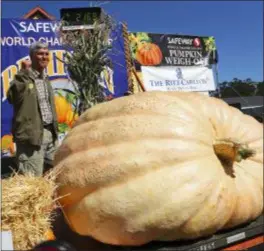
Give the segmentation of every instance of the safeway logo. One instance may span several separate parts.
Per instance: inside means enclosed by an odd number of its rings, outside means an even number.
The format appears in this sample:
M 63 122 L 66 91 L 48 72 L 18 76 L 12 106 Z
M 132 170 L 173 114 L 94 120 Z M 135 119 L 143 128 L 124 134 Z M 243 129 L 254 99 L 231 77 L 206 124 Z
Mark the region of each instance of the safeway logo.
M 196 47 L 200 47 L 201 46 L 201 42 L 199 38 L 195 38 L 193 41 L 193 45 Z

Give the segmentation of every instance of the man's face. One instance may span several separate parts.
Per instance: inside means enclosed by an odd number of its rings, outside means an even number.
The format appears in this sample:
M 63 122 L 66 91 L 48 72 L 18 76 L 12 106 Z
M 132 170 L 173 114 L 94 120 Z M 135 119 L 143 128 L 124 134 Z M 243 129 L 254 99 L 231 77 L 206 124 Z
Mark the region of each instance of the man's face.
M 42 48 L 38 50 L 33 54 L 32 59 L 32 63 L 36 68 L 40 70 L 44 70 L 47 66 L 49 62 L 49 50 L 44 48 Z

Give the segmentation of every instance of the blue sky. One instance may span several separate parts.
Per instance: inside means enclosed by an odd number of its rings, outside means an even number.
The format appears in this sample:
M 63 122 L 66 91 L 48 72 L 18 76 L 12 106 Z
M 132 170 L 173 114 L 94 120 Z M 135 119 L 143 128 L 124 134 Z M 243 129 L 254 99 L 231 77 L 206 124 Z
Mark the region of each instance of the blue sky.
M 254 1 L 249 1 L 112 1 L 102 6 L 108 13 L 114 16 L 117 20 L 126 22 L 130 31 L 142 31 L 155 33 L 184 34 L 189 35 L 214 36 L 219 54 L 219 82 L 231 80 L 235 77 L 242 79 L 251 78 L 256 81 L 263 81 L 263 5 L 262 1 Z M 42 7 L 49 13 L 59 18 L 59 11 L 61 8 L 74 7 L 86 7 L 90 6 L 90 1 L 4 1 L 2 4 L 2 18 L 18 18 L 27 12 L 32 8 L 38 5 Z

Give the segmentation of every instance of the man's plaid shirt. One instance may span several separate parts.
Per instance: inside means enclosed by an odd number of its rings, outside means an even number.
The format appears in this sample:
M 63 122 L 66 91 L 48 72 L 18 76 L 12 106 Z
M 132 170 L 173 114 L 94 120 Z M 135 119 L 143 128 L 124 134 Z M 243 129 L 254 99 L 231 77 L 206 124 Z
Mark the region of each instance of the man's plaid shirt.
M 37 90 L 39 103 L 42 117 L 44 124 L 46 124 L 47 125 L 52 123 L 53 121 L 53 117 L 51 107 L 49 100 L 49 95 L 47 85 L 48 84 L 47 79 L 47 75 L 43 72 L 44 73 L 39 73 L 39 72 L 31 68 L 31 71 L 35 79 L 36 88 Z

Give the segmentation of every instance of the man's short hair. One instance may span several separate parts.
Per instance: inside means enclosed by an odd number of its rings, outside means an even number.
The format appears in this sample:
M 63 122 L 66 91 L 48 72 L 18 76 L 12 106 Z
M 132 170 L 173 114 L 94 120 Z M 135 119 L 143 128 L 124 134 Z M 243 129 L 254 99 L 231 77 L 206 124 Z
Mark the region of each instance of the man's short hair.
M 47 43 L 39 42 L 39 41 L 32 44 L 31 45 L 29 48 L 29 54 L 31 58 L 32 56 L 37 50 L 42 49 L 48 49 L 48 45 Z

